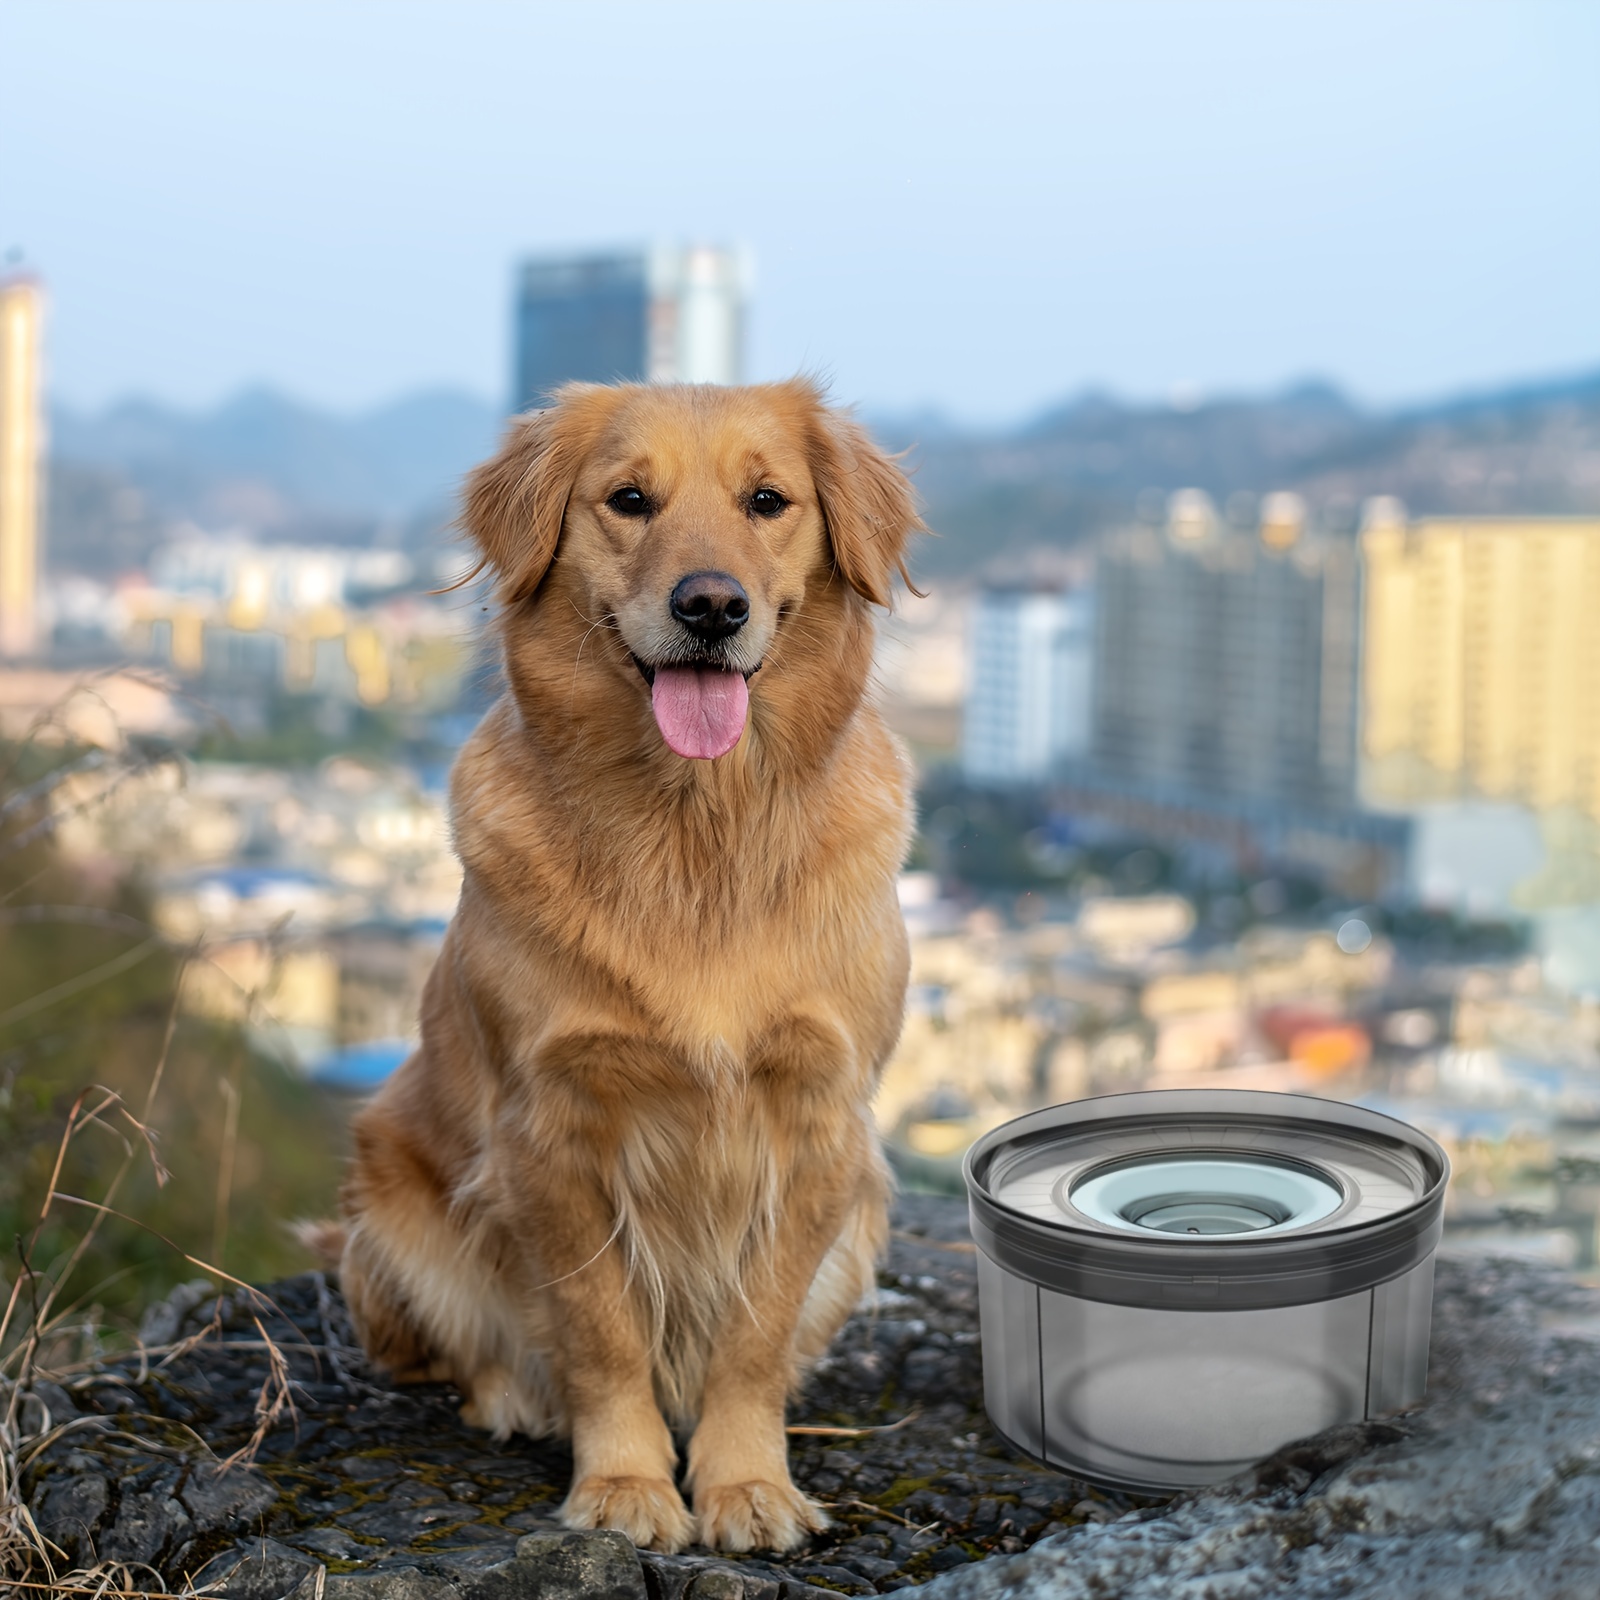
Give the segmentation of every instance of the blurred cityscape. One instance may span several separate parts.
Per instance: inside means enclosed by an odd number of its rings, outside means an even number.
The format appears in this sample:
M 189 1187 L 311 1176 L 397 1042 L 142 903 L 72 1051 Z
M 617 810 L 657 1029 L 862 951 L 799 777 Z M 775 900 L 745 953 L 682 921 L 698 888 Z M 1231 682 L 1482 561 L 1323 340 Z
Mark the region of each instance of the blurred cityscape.
M 905 1183 L 954 1188 L 964 1147 L 985 1128 L 1041 1103 L 1144 1086 L 1233 1085 L 1347 1097 L 1410 1119 L 1446 1142 L 1457 1166 L 1449 1224 L 1460 1238 L 1595 1269 L 1600 1218 L 1600 634 L 1600 377 L 1381 415 L 1314 385 L 1264 399 L 1135 406 L 1089 395 L 1004 437 L 869 417 L 883 440 L 914 455 L 936 540 L 917 554 L 927 599 L 907 598 L 882 626 L 875 693 L 921 766 L 920 833 L 900 891 L 913 943 L 911 1006 L 879 1100 L 880 1123 Z M 243 1018 L 256 1049 L 341 1092 L 372 1088 L 409 1050 L 420 991 L 460 886 L 443 791 L 452 754 L 496 692 L 483 593 L 450 529 L 455 483 L 492 446 L 502 413 L 465 395 L 425 394 L 359 419 L 329 417 L 260 392 L 199 416 L 132 401 L 93 416 L 44 409 L 44 286 L 14 274 L 0 291 L 0 738 L 48 738 L 85 754 L 50 797 L 60 851 L 89 882 L 136 881 L 164 935 L 209 955 L 187 969 L 182 1004 L 195 1017 Z M 751 267 L 741 251 L 659 244 L 641 250 L 525 261 L 516 273 L 508 410 L 531 405 L 568 378 L 739 382 Z

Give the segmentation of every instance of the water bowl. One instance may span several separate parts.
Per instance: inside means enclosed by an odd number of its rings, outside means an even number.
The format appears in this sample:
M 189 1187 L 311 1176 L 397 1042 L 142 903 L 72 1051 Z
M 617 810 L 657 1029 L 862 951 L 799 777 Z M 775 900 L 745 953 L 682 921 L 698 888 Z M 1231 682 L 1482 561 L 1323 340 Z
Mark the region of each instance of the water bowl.
M 1050 1465 L 1102 1485 L 1166 1493 L 1222 1480 L 1296 1438 L 1415 1404 L 1425 1393 L 1434 1255 L 1440 1237 L 1448 1158 L 1433 1140 L 1397 1120 L 1354 1106 L 1296 1095 L 1230 1090 L 1172 1090 L 1109 1096 L 1048 1108 L 995 1128 L 972 1145 L 963 1164 L 978 1255 L 986 1407 L 997 1429 L 1013 1446 Z

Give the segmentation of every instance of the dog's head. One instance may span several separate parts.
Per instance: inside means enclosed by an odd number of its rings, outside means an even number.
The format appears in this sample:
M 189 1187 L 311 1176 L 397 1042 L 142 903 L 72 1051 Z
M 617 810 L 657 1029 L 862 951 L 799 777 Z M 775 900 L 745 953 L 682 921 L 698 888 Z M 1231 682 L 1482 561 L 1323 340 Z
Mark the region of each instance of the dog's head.
M 516 419 L 498 455 L 474 472 L 467 486 L 465 524 L 496 574 L 509 626 L 521 612 L 552 607 L 610 635 L 592 654 L 592 669 L 608 672 L 637 697 L 648 696 L 662 739 L 682 758 L 717 758 L 735 747 L 746 724 L 752 678 L 767 665 L 783 671 L 785 637 L 822 617 L 887 602 L 911 532 L 921 527 L 906 477 L 853 420 L 827 407 L 814 385 L 797 382 L 744 388 L 571 385 L 561 391 L 553 408 Z

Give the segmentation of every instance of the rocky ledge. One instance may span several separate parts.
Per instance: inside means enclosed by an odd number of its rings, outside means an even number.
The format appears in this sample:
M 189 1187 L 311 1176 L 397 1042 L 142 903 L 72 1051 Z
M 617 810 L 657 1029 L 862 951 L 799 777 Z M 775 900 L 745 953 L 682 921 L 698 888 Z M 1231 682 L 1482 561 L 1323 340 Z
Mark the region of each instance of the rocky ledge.
M 1438 1262 L 1427 1401 L 1414 1412 L 1330 1431 L 1289 1447 L 1225 1485 L 1043 1539 L 1027 1552 L 940 1577 L 926 1588 L 927 1600 L 1329 1600 L 1593 1600 L 1600 1592 L 1600 1292 L 1535 1264 L 1443 1254 Z
M 223 1329 L 163 1364 L 112 1363 L 66 1390 L 42 1385 L 39 1400 L 68 1428 L 31 1468 L 27 1488 L 38 1525 L 82 1566 L 101 1559 L 132 1563 L 168 1592 L 193 1584 L 228 1600 L 509 1600 L 516 1596 L 611 1596 L 624 1600 L 795 1600 L 931 1585 L 928 1600 L 1251 1599 L 1270 1597 L 1600 1595 L 1600 1294 L 1534 1265 L 1446 1258 L 1440 1262 L 1429 1400 L 1414 1414 L 1332 1431 L 1286 1450 L 1230 1484 L 1161 1505 L 1107 1493 L 1011 1456 L 982 1414 L 974 1264 L 960 1203 L 906 1196 L 875 1302 L 854 1316 L 794 1409 L 792 1451 L 796 1480 L 829 1508 L 833 1528 L 782 1561 L 692 1550 L 670 1558 L 636 1551 L 617 1533 L 567 1534 L 555 1521 L 571 1462 L 565 1446 L 519 1440 L 500 1446 L 461 1425 L 449 1389 L 385 1387 L 359 1361 L 336 1291 L 313 1274 L 269 1287 L 267 1309 L 224 1302 Z M 219 1472 L 216 1463 L 250 1441 L 271 1359 L 264 1334 L 287 1365 L 294 1403 L 266 1432 L 251 1467 Z M 151 1310 L 146 1340 L 164 1346 L 205 1324 L 216 1296 L 193 1287 Z
M 80 1565 L 106 1559 L 138 1563 L 175 1591 L 188 1582 L 240 1600 L 296 1595 L 369 1600 L 579 1594 L 796 1600 L 819 1592 L 865 1594 L 911 1585 L 990 1554 L 1020 1552 L 1043 1535 L 1124 1512 L 1136 1504 L 1008 1456 L 989 1431 L 982 1409 L 974 1258 L 962 1203 L 909 1195 L 899 1204 L 889 1259 L 873 1303 L 853 1317 L 792 1410 L 791 1458 L 797 1482 L 827 1506 L 833 1526 L 800 1552 L 780 1558 L 731 1558 L 696 1549 L 671 1557 L 635 1553 L 618 1535 L 568 1535 L 556 1521 L 572 1464 L 565 1444 L 516 1439 L 501 1445 L 460 1422 L 452 1389 L 385 1386 L 361 1362 L 336 1289 L 313 1274 L 267 1287 L 262 1307 L 224 1299 L 223 1330 L 162 1365 L 112 1364 L 68 1391 L 45 1390 L 53 1417 L 79 1421 L 35 1466 L 28 1488 L 38 1525 Z M 269 1361 L 266 1334 L 288 1366 L 294 1404 L 265 1435 L 250 1469 L 218 1474 L 214 1466 L 250 1441 Z M 146 1344 L 166 1347 L 203 1327 L 218 1301 L 203 1283 L 181 1289 L 146 1317 Z

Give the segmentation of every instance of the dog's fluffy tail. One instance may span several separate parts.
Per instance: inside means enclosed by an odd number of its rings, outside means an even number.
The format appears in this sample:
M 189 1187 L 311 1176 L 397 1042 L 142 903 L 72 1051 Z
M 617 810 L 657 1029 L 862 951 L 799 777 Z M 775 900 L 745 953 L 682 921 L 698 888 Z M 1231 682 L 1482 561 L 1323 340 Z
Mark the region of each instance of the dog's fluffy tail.
M 348 1232 L 342 1222 L 328 1219 L 303 1221 L 294 1225 L 293 1232 L 302 1245 L 312 1252 L 327 1270 L 337 1270 L 342 1262 Z

